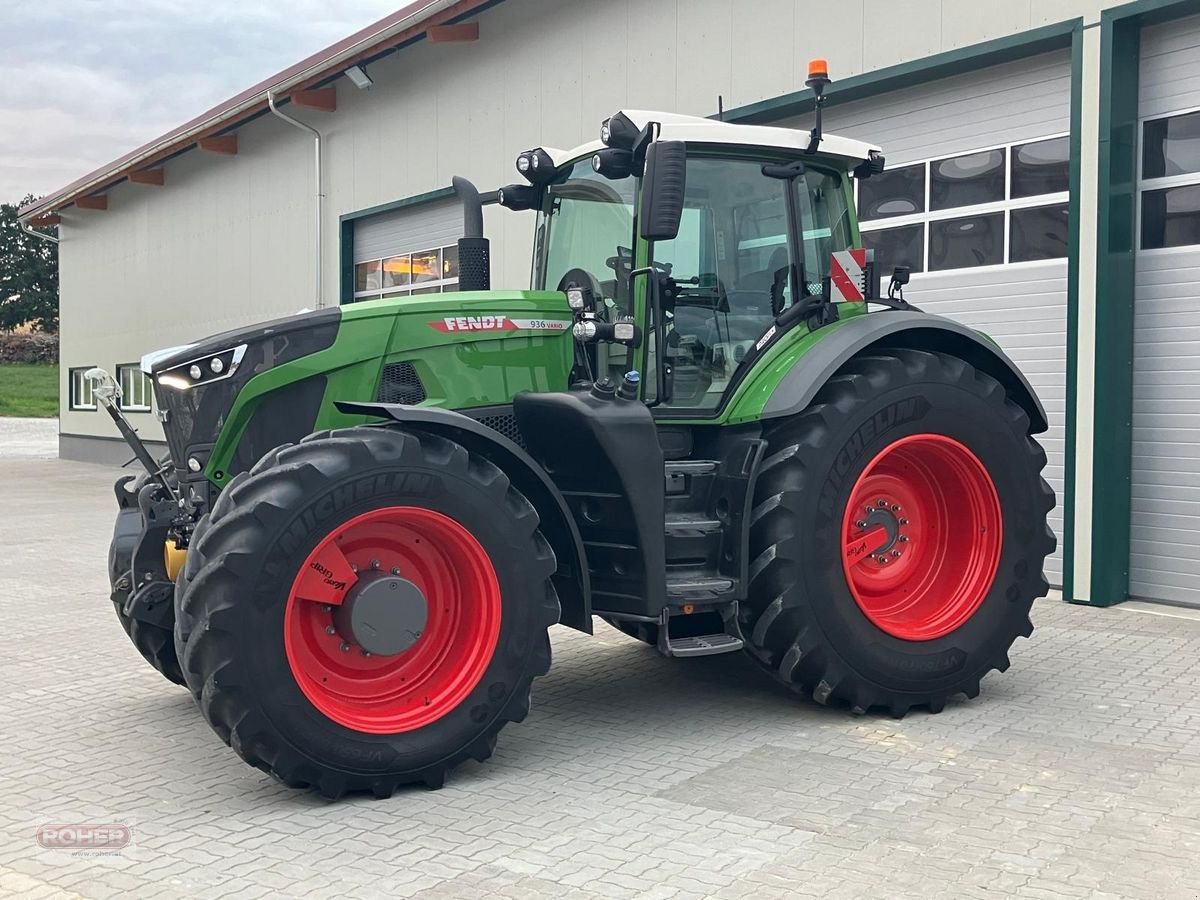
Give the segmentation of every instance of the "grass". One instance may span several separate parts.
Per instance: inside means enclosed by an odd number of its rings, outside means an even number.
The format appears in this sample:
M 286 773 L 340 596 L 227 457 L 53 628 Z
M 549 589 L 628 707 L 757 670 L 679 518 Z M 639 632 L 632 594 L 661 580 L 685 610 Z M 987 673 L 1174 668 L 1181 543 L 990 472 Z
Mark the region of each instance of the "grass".
M 0 417 L 54 417 L 58 415 L 59 401 L 59 378 L 57 365 L 21 363 L 0 363 Z

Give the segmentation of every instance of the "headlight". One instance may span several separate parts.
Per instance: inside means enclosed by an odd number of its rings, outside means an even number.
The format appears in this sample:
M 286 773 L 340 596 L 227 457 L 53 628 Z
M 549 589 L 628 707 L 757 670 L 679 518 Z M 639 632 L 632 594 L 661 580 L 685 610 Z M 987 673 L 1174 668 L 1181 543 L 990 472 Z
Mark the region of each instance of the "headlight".
M 184 390 L 226 379 L 235 374 L 238 369 L 247 349 L 247 345 L 243 344 L 234 348 L 186 362 L 160 373 L 155 377 L 160 386 L 178 390 Z
M 555 177 L 555 166 L 553 160 L 542 147 L 522 152 L 517 158 L 516 167 L 519 173 L 535 186 L 545 185 Z

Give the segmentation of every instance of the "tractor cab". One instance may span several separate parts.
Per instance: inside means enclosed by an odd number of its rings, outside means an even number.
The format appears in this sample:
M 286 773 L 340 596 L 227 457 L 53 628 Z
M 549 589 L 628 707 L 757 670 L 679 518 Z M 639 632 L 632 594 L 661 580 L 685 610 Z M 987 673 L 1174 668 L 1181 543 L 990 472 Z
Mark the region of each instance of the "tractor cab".
M 805 319 L 824 323 L 835 317 L 830 296 L 831 253 L 856 247 L 859 237 L 854 213 L 852 177 L 881 170 L 883 158 L 874 146 L 833 136 L 814 137 L 791 129 L 733 125 L 695 117 L 644 111 L 621 111 L 603 122 L 600 141 L 567 151 L 539 148 L 519 155 L 516 167 L 529 183 L 501 188 L 498 201 L 507 208 L 538 211 L 533 270 L 534 289 L 566 291 L 576 318 L 573 331 L 583 346 L 578 354 L 579 376 L 585 380 L 621 379 L 629 371 L 643 372 L 642 397 L 661 416 L 713 417 L 724 407 L 734 386 L 782 328 Z

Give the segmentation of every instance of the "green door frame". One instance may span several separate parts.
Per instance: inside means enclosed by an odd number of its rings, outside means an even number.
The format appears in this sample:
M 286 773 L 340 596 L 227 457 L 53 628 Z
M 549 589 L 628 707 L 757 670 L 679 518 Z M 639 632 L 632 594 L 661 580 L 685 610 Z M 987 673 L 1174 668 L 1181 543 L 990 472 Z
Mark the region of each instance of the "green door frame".
M 1071 601 L 1106 607 L 1129 599 L 1134 334 L 1137 197 L 1140 42 L 1142 27 L 1200 13 L 1198 0 L 1138 0 L 1101 12 L 1097 216 L 1093 429 L 1094 434 L 1091 509 L 1092 553 L 1088 596 L 1076 597 L 1070 580 L 1064 586 L 1064 596 Z

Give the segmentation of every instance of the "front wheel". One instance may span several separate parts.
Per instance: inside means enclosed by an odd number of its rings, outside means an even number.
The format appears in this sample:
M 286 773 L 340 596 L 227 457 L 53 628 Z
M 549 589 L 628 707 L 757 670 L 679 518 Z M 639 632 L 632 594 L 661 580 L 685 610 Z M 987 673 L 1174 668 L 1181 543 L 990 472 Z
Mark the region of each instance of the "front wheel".
M 183 648 L 184 675 L 210 725 L 247 761 L 294 787 L 314 786 L 330 797 L 361 790 L 385 797 L 404 782 L 439 786 L 446 772 L 466 758 L 487 759 L 500 729 L 528 712 L 531 681 L 550 665 L 549 626 L 558 620 L 559 606 L 550 579 L 556 568 L 553 551 L 538 529 L 537 512 L 494 464 L 449 440 L 430 434 L 378 426 L 324 433 L 270 455 L 225 492 L 194 546 L 197 561 L 178 604 L 192 626 Z
M 939 711 L 951 695 L 977 696 L 983 675 L 1009 667 L 1008 650 L 1017 637 L 1031 634 L 1030 607 L 1048 588 L 1042 565 L 1056 545 L 1046 520 L 1056 498 L 1041 476 L 1046 454 L 1029 435 L 1029 418 L 996 380 L 959 359 L 942 354 L 896 348 L 853 359 L 823 387 L 810 408 L 771 431 L 751 520 L 750 596 L 741 613 L 749 653 L 777 679 L 826 703 L 838 700 L 862 711 L 879 705 L 898 715 L 917 705 Z

